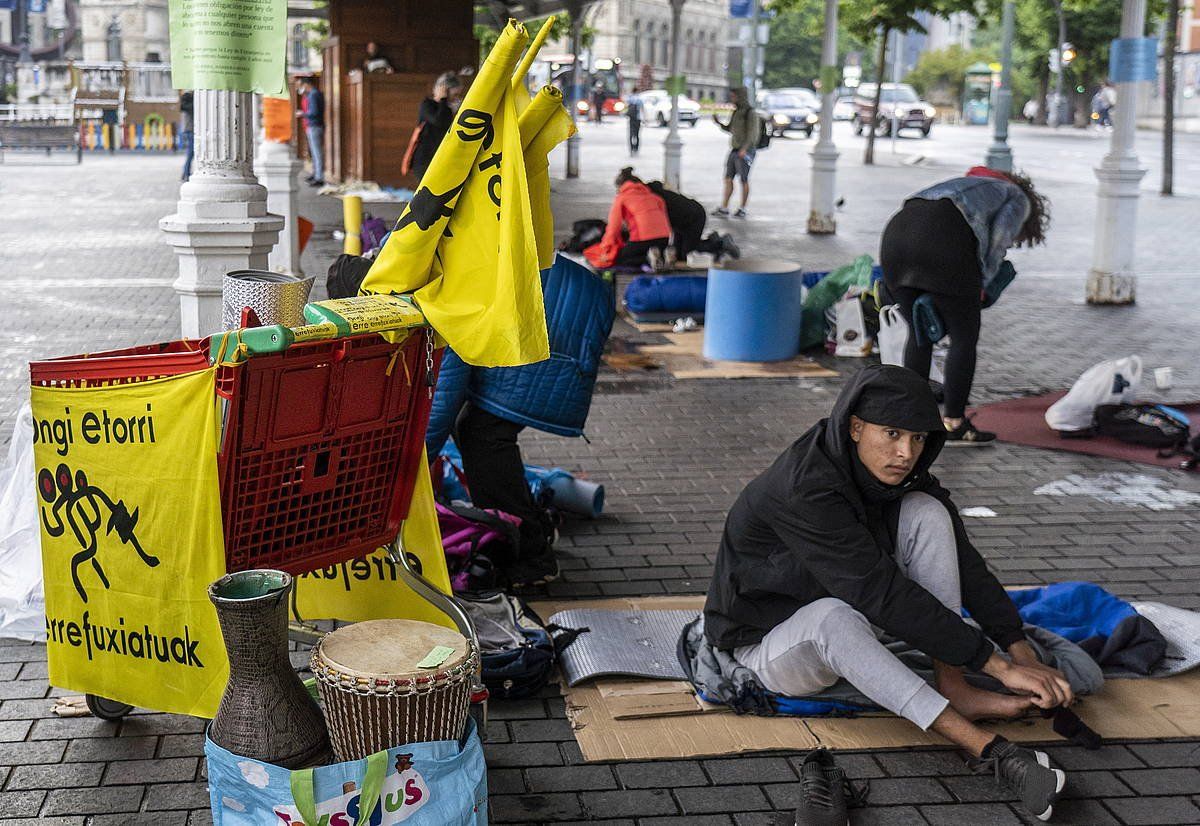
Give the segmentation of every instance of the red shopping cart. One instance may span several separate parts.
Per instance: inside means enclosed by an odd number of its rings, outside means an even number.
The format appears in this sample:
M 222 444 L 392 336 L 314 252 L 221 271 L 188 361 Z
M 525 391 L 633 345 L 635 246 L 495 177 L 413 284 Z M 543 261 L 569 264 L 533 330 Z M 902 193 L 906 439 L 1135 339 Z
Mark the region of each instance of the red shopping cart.
M 242 332 L 31 363 L 31 382 L 38 386 L 94 387 L 130 383 L 193 372 L 218 363 L 216 392 L 225 401 L 218 467 L 227 571 L 272 567 L 296 575 L 354 559 L 385 545 L 402 582 L 450 617 L 466 637 L 477 643 L 473 625 L 457 602 L 425 580 L 401 545 L 400 532 L 411 501 L 440 360 L 431 328 L 418 326 L 394 343 L 376 332 L 296 342 L 286 328 L 262 328 L 252 337 L 260 346 L 245 343 Z M 132 709 L 129 705 L 88 694 L 88 708 L 102 719 L 120 719 Z M 477 673 L 471 695 L 476 716 L 486 716 L 486 693 Z M 292 629 L 292 638 L 314 643 L 321 633 L 298 618 Z

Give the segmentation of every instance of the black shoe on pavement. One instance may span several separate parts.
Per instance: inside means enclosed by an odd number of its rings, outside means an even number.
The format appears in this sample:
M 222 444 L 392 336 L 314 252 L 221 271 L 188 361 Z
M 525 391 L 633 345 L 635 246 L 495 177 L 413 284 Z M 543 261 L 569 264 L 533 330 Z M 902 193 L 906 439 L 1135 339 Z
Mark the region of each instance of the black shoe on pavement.
M 996 440 L 996 433 L 978 430 L 970 419 L 964 417 L 960 425 L 952 430 L 947 430 L 946 446 L 981 446 L 990 444 Z
M 733 213 L 733 217 L 738 218 L 747 218 L 747 213 L 744 208 L 739 208 Z
M 811 750 L 801 765 L 801 800 L 795 812 L 795 826 L 845 826 L 849 823 L 848 808 L 865 805 L 868 792 L 868 786 L 853 784 L 845 775 L 844 770 L 836 765 L 833 755 L 825 747 Z
M 547 584 L 559 578 L 560 570 L 553 549 L 549 549 L 542 555 L 532 559 L 520 560 L 509 569 L 508 574 L 511 585 L 515 588 L 529 587 Z
M 973 758 L 967 762 L 972 772 L 979 774 L 993 773 L 997 783 L 1018 794 L 1024 807 L 1039 820 L 1049 821 L 1053 813 L 1053 806 L 1066 784 L 1066 775 L 1062 770 L 1052 767 L 1046 753 L 1022 747 L 998 737 L 991 745 L 987 757 Z
M 740 249 L 734 241 L 731 235 L 727 233 L 721 236 L 721 240 L 724 254 L 734 259 L 740 259 Z
M 728 217 L 730 213 L 727 207 L 716 207 L 710 214 L 717 217 Z
M 308 185 L 315 187 L 322 187 L 326 185 L 326 182 L 323 180 L 313 179 L 308 181 Z

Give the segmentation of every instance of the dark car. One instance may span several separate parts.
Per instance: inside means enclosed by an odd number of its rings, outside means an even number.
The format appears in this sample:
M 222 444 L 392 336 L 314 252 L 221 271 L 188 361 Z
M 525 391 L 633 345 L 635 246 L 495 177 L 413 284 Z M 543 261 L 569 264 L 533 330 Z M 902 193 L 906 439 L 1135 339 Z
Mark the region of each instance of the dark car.
M 879 111 L 873 120 L 873 127 L 877 135 L 890 135 L 894 122 L 897 134 L 904 129 L 917 129 L 925 136 L 929 136 L 936 112 L 933 106 L 921 100 L 912 87 L 907 84 L 884 83 L 882 89 Z M 854 100 L 855 112 L 852 121 L 856 135 L 861 135 L 872 121 L 872 112 L 876 88 L 874 83 L 864 83 L 857 88 Z
M 765 113 L 773 135 L 781 136 L 790 130 L 803 131 L 806 137 L 811 137 L 819 118 L 820 101 L 813 92 L 803 89 L 768 91 L 761 96 L 758 108 Z

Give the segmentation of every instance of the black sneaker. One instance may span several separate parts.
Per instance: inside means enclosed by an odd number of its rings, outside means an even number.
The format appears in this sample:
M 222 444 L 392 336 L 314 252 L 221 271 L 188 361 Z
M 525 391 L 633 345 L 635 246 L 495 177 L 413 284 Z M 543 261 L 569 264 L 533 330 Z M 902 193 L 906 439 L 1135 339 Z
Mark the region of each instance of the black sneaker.
M 520 560 L 508 570 L 508 575 L 511 585 L 515 588 L 529 587 L 544 585 L 557 579 L 560 573 L 560 569 L 553 550 L 549 549 L 546 553 L 536 558 L 525 560 Z
M 733 217 L 738 218 L 747 218 L 747 211 L 743 208 L 739 208 L 733 213 Z
M 979 774 L 993 773 L 998 784 L 1018 794 L 1024 807 L 1039 820 L 1048 821 L 1053 813 L 1053 806 L 1066 784 L 1066 775 L 1062 770 L 1052 767 L 1047 754 L 1019 746 L 1006 740 L 994 743 L 988 758 L 975 758 L 968 761 L 968 765 L 972 772 Z
M 946 446 L 981 446 L 990 444 L 996 440 L 996 433 L 978 430 L 970 419 L 964 417 L 959 426 L 947 431 Z
M 740 259 L 740 249 L 734 241 L 731 235 L 727 233 L 721 236 L 721 240 L 724 254 L 734 259 Z
M 843 769 L 837 766 L 831 753 L 826 748 L 818 748 L 811 751 L 805 758 L 801 766 L 801 801 L 796 810 L 795 826 L 845 826 L 849 823 L 848 808 L 865 805 L 869 787 L 865 785 L 856 785 L 847 778 Z
M 727 207 L 718 207 L 713 209 L 710 214 L 716 217 L 728 217 L 730 213 Z

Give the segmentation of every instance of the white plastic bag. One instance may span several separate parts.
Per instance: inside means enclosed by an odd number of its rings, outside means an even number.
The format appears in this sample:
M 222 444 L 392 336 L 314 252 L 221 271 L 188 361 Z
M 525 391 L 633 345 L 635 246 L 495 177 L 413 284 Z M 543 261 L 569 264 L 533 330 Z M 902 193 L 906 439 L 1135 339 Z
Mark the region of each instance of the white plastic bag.
M 837 337 L 835 355 L 841 357 L 865 357 L 871 352 L 872 340 L 866 333 L 866 327 L 862 304 L 860 299 L 857 295 L 838 302 L 835 308 Z
M 904 353 L 909 333 L 909 327 L 900 310 L 899 305 L 892 304 L 881 308 L 879 316 L 880 329 L 878 336 L 878 344 L 881 362 L 887 364 L 903 366 L 904 360 Z
M 880 328 L 878 336 L 878 344 L 881 363 L 904 366 L 904 353 L 910 332 L 908 324 L 901 312 L 899 306 L 894 304 L 880 308 Z M 940 384 L 944 382 L 944 368 L 949 346 L 948 335 L 934 346 L 931 359 L 929 379 Z
M 1142 374 L 1142 362 L 1139 356 L 1133 355 L 1096 364 L 1084 372 L 1075 382 L 1065 396 L 1050 407 L 1045 414 L 1046 423 L 1056 431 L 1079 431 L 1091 427 L 1095 408 L 1103 404 L 1118 404 L 1131 402 L 1138 392 Z
M 17 414 L 7 460 L 0 470 L 0 636 L 25 640 L 45 640 L 45 613 L 42 583 L 42 568 L 33 449 L 33 428 L 30 406 L 27 401 Z

